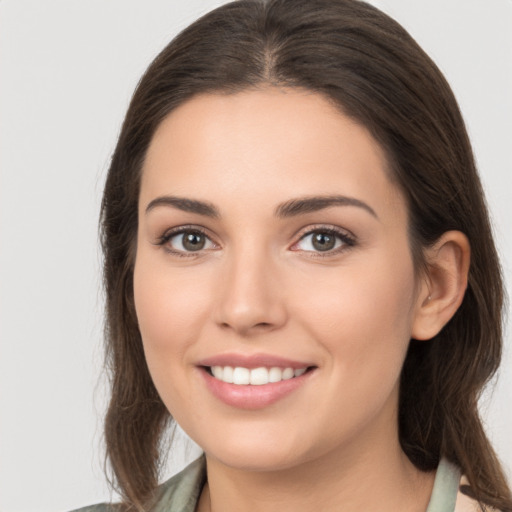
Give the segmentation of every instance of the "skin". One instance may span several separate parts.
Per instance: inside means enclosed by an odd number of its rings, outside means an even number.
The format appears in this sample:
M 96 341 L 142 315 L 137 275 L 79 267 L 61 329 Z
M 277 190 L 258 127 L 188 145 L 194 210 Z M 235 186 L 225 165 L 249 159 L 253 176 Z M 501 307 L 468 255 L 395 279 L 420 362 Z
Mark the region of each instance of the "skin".
M 197 510 L 230 511 L 339 510 L 342 502 L 344 511 L 425 511 L 435 475 L 418 471 L 402 452 L 398 438 L 397 415 L 399 377 L 410 338 L 429 339 L 446 323 L 462 299 L 470 252 L 460 232 L 448 233 L 428 254 L 439 264 L 431 275 L 418 276 L 413 265 L 407 232 L 408 216 L 405 201 L 398 187 L 390 181 L 383 151 L 365 128 L 340 113 L 321 96 L 300 90 L 268 88 L 228 95 L 212 94 L 195 97 L 172 112 L 156 131 L 144 164 L 139 203 L 139 225 L 134 276 L 135 304 L 149 370 L 162 399 L 177 422 L 206 451 L 208 478 Z M 270 354 L 311 363 L 316 368 L 301 387 L 272 405 L 253 411 L 226 405 L 209 392 L 197 364 L 201 359 L 225 353 Z M 296 198 L 334 195 L 352 198 L 367 205 L 337 205 L 284 218 L 275 217 L 276 206 Z M 162 238 L 170 229 L 182 226 L 200 227 L 208 235 L 203 250 L 186 253 L 179 234 L 162 244 Z M 160 203 L 146 211 L 153 200 L 169 195 L 208 202 L 219 211 L 215 218 Z M 338 228 L 343 236 L 332 251 L 319 252 L 311 243 L 311 232 Z

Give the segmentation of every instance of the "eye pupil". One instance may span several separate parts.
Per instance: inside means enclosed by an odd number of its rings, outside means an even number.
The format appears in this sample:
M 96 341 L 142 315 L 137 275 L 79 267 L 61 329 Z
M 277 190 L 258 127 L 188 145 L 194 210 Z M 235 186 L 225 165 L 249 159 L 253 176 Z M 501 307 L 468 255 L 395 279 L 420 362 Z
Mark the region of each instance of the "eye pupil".
M 336 240 L 334 236 L 330 234 L 318 232 L 313 235 L 312 243 L 314 248 L 320 251 L 326 251 L 334 248 Z
M 199 233 L 187 233 L 183 235 L 182 241 L 184 249 L 191 251 L 197 251 L 203 249 L 205 244 L 205 236 Z

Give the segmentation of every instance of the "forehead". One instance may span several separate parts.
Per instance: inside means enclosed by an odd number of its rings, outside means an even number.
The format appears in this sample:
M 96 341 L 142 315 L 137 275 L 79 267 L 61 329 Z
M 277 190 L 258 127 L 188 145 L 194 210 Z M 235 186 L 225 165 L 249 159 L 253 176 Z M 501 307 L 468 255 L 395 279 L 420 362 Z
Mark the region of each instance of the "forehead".
M 146 156 L 142 178 L 141 201 L 148 201 L 160 194 L 185 194 L 208 200 L 215 196 L 221 201 L 238 197 L 241 201 L 259 203 L 272 201 L 279 202 L 285 193 L 291 196 L 340 193 L 379 203 L 396 205 L 403 202 L 397 187 L 390 181 L 384 151 L 365 128 L 344 114 L 320 94 L 296 89 L 270 88 L 251 90 L 233 94 L 208 94 L 196 96 L 173 111 L 161 124 L 154 135 Z

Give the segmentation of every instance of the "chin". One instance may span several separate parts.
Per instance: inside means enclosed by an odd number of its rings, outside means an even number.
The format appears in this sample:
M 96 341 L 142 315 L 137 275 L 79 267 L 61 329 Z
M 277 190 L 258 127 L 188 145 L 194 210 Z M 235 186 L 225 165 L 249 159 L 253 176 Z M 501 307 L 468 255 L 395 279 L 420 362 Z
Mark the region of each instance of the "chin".
M 260 436 L 241 436 L 237 438 L 226 436 L 223 441 L 214 443 L 211 447 L 205 445 L 204 450 L 207 457 L 214 459 L 224 465 L 234 469 L 249 471 L 265 472 L 285 470 L 300 465 L 309 460 L 308 453 L 304 451 L 306 444 L 303 439 L 296 439 L 258 435 Z
M 206 456 L 213 458 L 222 464 L 233 469 L 256 472 L 269 472 L 285 470 L 300 465 L 303 461 L 298 458 L 297 454 L 288 454 L 282 453 L 268 449 L 262 449 L 259 447 L 254 447 L 244 450 L 239 449 L 224 451 L 216 450 L 215 454 L 206 452 Z

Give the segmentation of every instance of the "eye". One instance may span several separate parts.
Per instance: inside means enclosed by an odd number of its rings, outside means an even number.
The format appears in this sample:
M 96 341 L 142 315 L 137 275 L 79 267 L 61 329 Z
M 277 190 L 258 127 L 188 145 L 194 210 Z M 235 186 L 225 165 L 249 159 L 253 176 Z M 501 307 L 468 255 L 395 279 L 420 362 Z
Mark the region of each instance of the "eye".
M 185 253 L 192 253 L 216 248 L 217 246 L 212 241 L 204 232 L 197 228 L 190 228 L 180 227 L 167 232 L 159 239 L 158 244 L 164 246 L 167 251 L 180 255 L 188 255 Z
M 354 238 L 343 231 L 330 228 L 319 228 L 308 232 L 293 246 L 293 250 L 297 250 L 309 252 L 336 254 L 348 246 L 353 246 L 355 242 Z

